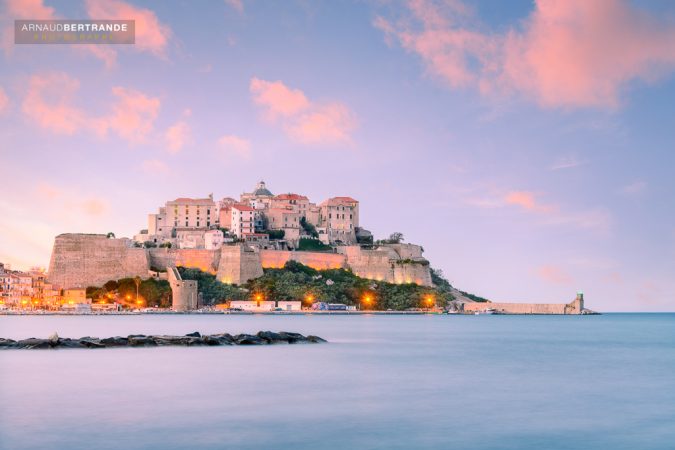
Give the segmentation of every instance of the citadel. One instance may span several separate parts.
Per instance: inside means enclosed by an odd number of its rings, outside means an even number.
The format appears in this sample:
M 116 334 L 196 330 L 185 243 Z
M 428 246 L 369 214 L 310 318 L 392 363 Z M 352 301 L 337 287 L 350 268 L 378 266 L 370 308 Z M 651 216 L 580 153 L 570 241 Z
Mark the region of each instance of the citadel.
M 252 192 L 241 194 L 239 201 L 228 197 L 216 202 L 211 195 L 202 199 L 180 198 L 170 201 L 148 216 L 148 228 L 142 230 L 132 239 L 90 234 L 63 234 L 56 237 L 48 271 L 48 282 L 65 289 L 99 286 L 110 280 L 139 276 L 145 278 L 178 266 L 198 269 L 214 274 L 224 283 L 239 285 L 262 275 L 264 268 L 280 268 L 292 260 L 319 270 L 341 268 L 349 269 L 357 275 L 365 278 L 393 283 L 413 283 L 425 286 L 432 286 L 428 260 L 422 257 L 422 246 L 391 241 L 374 243 L 372 234 L 359 225 L 359 202 L 351 197 L 333 197 L 317 205 L 302 195 L 291 193 L 274 195 L 261 180 Z

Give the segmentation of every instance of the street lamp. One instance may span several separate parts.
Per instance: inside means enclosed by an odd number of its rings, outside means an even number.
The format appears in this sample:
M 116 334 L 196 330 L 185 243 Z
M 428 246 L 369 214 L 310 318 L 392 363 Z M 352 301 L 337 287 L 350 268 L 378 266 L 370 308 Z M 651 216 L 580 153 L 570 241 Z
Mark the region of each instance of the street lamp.
M 367 307 L 371 306 L 371 305 L 373 301 L 373 297 L 372 295 L 367 293 L 362 297 L 362 303 L 365 307 L 363 308 Z

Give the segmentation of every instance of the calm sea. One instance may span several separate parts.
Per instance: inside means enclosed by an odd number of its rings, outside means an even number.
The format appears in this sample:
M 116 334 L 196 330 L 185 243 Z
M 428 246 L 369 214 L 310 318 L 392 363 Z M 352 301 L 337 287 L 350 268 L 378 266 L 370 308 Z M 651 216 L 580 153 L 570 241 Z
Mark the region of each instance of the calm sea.
M 163 334 L 256 332 L 270 329 L 316 334 L 330 340 L 329 344 L 296 346 L 108 349 L 104 350 L 0 351 L 0 448 L 5 449 L 344 449 L 675 449 L 675 314 L 610 314 L 599 316 L 387 316 L 70 316 L 0 316 L 0 336 L 13 338 L 44 337 L 56 331 L 63 337 Z

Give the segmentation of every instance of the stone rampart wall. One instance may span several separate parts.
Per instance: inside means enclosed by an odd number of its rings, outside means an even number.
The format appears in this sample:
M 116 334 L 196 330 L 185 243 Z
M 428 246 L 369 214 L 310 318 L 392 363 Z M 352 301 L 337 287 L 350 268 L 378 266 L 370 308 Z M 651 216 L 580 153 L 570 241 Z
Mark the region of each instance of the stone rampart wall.
M 365 278 L 399 284 L 408 283 L 414 283 L 425 286 L 432 286 L 428 262 L 422 258 L 415 255 L 415 259 L 409 258 L 401 258 L 397 250 L 391 247 L 382 247 L 372 250 L 365 250 L 357 246 L 353 246 L 344 249 L 348 265 L 355 274 Z M 417 254 L 418 246 L 407 246 L 403 252 L 404 256 L 412 256 Z
M 181 266 L 191 268 L 197 268 L 205 272 L 216 274 L 218 270 L 220 261 L 220 250 L 190 249 L 178 249 L 154 248 L 148 250 L 150 263 L 151 267 L 164 270 L 170 267 L 174 267 Z
M 112 279 L 140 276 L 144 278 L 148 276 L 149 263 L 145 249 L 131 247 L 131 242 L 127 239 L 109 239 L 105 235 L 83 234 L 63 234 L 56 237 L 49 266 L 48 277 L 49 282 L 62 289 L 75 288 L 82 288 L 90 286 L 99 286 Z
M 251 279 L 257 278 L 263 275 L 262 265 L 259 253 L 248 250 L 241 246 L 223 246 L 220 251 L 220 261 L 217 273 L 217 279 L 225 283 L 232 284 L 242 284 Z
M 317 270 L 335 269 L 345 267 L 346 263 L 345 256 L 340 254 L 332 253 L 314 252 L 294 251 L 260 250 L 260 257 L 263 268 L 281 268 L 290 260 L 296 261 Z

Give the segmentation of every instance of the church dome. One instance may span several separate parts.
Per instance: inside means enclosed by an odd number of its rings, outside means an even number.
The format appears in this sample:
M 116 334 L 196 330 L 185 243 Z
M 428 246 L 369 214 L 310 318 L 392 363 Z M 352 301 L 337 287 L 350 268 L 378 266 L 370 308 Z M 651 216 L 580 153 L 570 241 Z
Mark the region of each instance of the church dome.
M 260 181 L 257 185 L 256 188 L 253 193 L 256 196 L 273 196 L 272 192 L 267 189 L 264 181 Z

